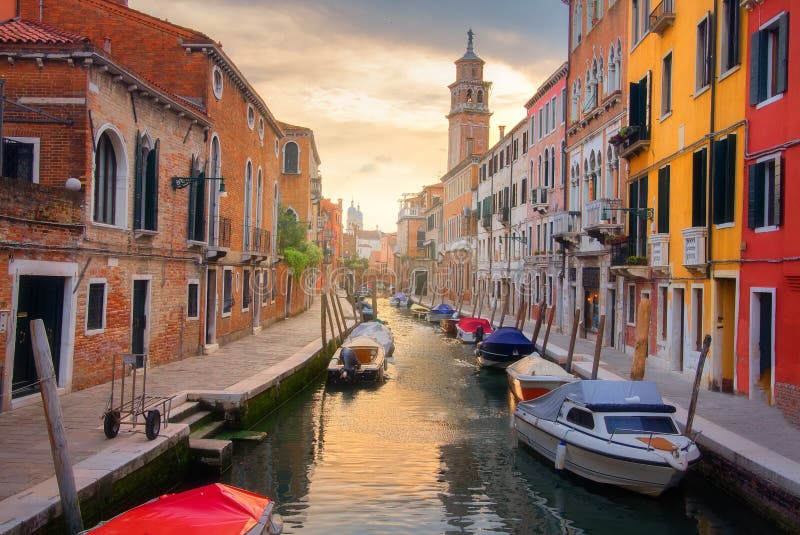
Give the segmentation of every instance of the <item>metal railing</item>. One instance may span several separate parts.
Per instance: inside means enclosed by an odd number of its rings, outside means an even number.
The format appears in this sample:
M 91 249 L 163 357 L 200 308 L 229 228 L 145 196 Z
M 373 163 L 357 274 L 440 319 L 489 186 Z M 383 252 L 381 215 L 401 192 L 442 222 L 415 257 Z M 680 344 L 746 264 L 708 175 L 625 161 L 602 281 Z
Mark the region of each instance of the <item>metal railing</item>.
M 675 17 L 674 0 L 662 0 L 651 12 L 649 18 L 650 26 L 650 30 L 655 32 L 660 33 L 667 27 L 673 23 Z
M 620 215 L 623 212 L 618 211 L 622 204 L 620 199 L 599 199 L 586 204 L 583 217 L 583 228 L 592 228 L 601 225 L 608 225 L 623 224 Z
M 555 213 L 553 221 L 553 237 L 563 237 L 576 234 L 578 233 L 580 226 L 580 217 L 581 213 L 578 211 L 562 211 Z

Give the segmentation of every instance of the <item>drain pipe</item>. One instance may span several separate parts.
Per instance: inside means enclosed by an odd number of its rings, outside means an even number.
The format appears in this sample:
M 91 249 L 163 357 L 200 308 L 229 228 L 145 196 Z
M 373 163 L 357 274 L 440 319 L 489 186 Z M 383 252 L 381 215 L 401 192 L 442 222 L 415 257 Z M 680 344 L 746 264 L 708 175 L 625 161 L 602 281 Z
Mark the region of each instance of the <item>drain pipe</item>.
M 714 0 L 714 6 L 711 23 L 711 39 L 710 56 L 709 60 L 710 64 L 711 83 L 710 92 L 710 117 L 709 136 L 710 140 L 709 151 L 709 172 L 707 175 L 707 183 L 706 187 L 708 199 L 707 200 L 708 211 L 707 216 L 707 246 L 706 262 L 707 266 L 705 278 L 711 280 L 712 260 L 713 212 L 714 208 L 713 187 L 715 156 L 714 143 L 716 100 L 716 87 L 717 83 L 716 70 L 716 42 L 717 36 L 716 23 L 718 15 L 718 0 Z

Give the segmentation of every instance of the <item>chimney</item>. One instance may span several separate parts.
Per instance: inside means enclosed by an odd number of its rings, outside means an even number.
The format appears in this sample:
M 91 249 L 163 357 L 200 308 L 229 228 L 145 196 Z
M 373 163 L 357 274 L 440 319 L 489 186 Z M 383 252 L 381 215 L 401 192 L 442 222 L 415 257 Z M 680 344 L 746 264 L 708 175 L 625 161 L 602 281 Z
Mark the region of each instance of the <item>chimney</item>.
M 499 125 L 499 133 L 500 139 L 503 139 L 504 137 L 505 129 L 505 125 Z
M 15 17 L 20 16 L 20 11 L 19 0 L 0 0 L 0 21 L 6 21 Z

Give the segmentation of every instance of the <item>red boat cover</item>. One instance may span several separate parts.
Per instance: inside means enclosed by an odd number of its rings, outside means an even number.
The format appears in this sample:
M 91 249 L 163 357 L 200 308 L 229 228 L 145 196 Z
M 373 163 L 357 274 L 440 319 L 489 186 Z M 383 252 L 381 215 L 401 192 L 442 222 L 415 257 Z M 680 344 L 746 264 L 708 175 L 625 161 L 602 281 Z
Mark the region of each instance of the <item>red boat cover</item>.
M 158 535 L 163 534 L 213 534 L 218 535 L 243 534 L 257 524 L 271 500 L 263 496 L 237 488 L 218 483 L 201 487 L 177 494 L 168 494 L 123 513 L 91 531 L 91 535 L 128 534 Z
M 474 333 L 478 326 L 479 325 L 483 325 L 484 333 L 487 334 L 492 333 L 492 330 L 488 320 L 481 318 L 464 318 L 459 320 L 457 324 L 463 331 L 467 332 Z

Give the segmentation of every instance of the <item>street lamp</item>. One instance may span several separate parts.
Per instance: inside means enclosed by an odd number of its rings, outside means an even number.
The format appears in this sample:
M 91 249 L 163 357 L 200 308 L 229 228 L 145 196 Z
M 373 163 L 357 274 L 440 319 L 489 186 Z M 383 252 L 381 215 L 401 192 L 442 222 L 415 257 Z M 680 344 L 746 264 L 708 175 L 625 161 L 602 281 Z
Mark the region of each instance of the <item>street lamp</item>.
M 224 177 L 210 177 L 199 176 L 195 177 L 172 177 L 171 182 L 173 190 L 183 189 L 195 182 L 199 182 L 207 180 L 220 180 L 219 191 L 220 197 L 223 198 L 227 197 L 227 192 L 225 188 Z

